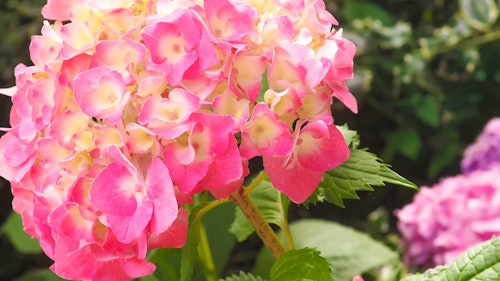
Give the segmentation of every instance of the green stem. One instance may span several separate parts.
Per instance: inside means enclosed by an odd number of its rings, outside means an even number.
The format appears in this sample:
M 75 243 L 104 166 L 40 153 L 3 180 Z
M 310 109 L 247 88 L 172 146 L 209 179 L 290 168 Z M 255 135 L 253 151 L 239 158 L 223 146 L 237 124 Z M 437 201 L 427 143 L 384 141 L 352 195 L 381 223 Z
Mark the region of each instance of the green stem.
M 286 252 L 285 248 L 279 239 L 276 234 L 269 225 L 258 208 L 245 191 L 245 188 L 241 187 L 231 194 L 230 197 L 238 206 L 254 228 L 257 234 L 263 242 L 266 247 L 271 251 L 275 258 L 279 258 Z
M 456 44 L 449 46 L 444 46 L 432 52 L 431 57 L 442 54 L 447 53 L 454 50 L 462 50 L 470 48 L 476 48 L 479 46 L 495 41 L 500 40 L 500 30 L 488 32 L 483 35 L 478 36 L 471 38 L 462 40 Z
M 265 171 L 261 171 L 252 181 L 245 190 L 245 195 L 247 195 L 248 196 L 258 185 L 260 183 L 265 179 L 267 178 L 267 174 Z
M 206 232 L 203 224 L 200 224 L 200 231 L 198 249 L 198 255 L 202 266 L 205 273 L 206 281 L 217 281 L 219 280 L 215 265 L 213 259 Z
M 289 202 L 288 198 L 284 198 L 284 195 L 281 195 L 281 207 L 283 208 L 282 213 L 284 214 L 282 218 L 281 224 L 281 228 L 284 234 L 288 248 L 288 250 L 293 250 L 295 249 L 295 245 L 291 231 L 288 222 L 288 212 Z
M 201 209 L 196 213 L 195 219 L 199 221 L 201 221 L 201 219 L 205 213 L 216 207 L 225 203 L 230 202 L 230 200 L 228 199 L 221 199 L 219 200 L 213 201 L 208 204 Z

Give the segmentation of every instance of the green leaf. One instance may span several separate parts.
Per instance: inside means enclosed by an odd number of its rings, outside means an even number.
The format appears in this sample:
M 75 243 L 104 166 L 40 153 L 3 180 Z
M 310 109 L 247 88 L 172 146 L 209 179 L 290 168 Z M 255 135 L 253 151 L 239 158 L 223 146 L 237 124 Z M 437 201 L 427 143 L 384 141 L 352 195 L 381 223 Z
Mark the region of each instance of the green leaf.
M 401 280 L 402 281 L 444 281 L 443 276 L 444 271 L 446 271 L 447 267 L 445 266 L 438 266 L 438 267 L 430 269 L 421 274 L 418 274 L 407 277 Z
M 62 281 L 66 280 L 59 277 L 53 272 L 48 269 L 42 269 L 40 270 L 28 271 L 28 272 L 19 277 L 13 280 L 15 281 Z
M 301 281 L 305 280 L 318 281 L 332 281 L 331 274 L 330 265 L 326 259 L 320 256 L 320 252 L 310 248 L 306 248 L 298 250 L 292 250 L 287 252 L 275 262 L 270 272 L 270 281 Z
M 261 89 L 257 98 L 257 101 L 260 102 L 264 102 L 264 99 L 265 93 L 269 88 L 268 71 L 267 69 L 266 69 L 263 75 L 263 77 L 261 85 Z
M 401 281 L 488 281 L 496 281 L 500 280 L 500 236 L 487 241 L 472 247 L 465 253 L 459 256 L 453 263 L 448 266 L 441 266 L 434 268 L 428 270 L 422 274 L 410 276 Z
M 500 237 L 497 237 L 490 240 L 470 248 L 467 252 L 458 257 L 448 268 L 444 273 L 446 280 L 463 281 L 480 281 L 495 281 L 500 280 Z
M 472 27 L 476 29 L 484 31 L 490 28 L 498 19 L 498 7 L 494 0 L 460 0 L 460 11 L 463 18 L 466 23 Z
M 202 221 L 208 236 L 208 240 L 215 265 L 219 274 L 221 274 L 226 267 L 236 241 L 235 237 L 228 230 L 231 224 L 234 220 L 235 206 L 234 204 L 225 204 L 216 207 L 208 212 L 203 216 Z
M 343 208 L 344 206 L 343 199 L 360 199 L 356 191 L 374 191 L 373 186 L 383 186 L 387 183 L 398 185 L 414 189 L 417 189 L 416 185 L 398 174 L 392 170 L 389 165 L 382 163 L 380 159 L 375 155 L 365 150 L 356 149 L 351 151 L 349 159 L 338 167 L 325 173 L 317 189 L 305 203 L 306 207 L 311 203 L 326 201 Z
M 370 18 L 374 20 L 379 20 L 383 25 L 387 26 L 392 24 L 392 20 L 390 15 L 383 9 L 379 6 L 370 2 L 366 1 L 354 0 L 346 1 L 343 11 L 344 11 L 344 16 L 350 21 L 357 19 L 363 19 Z
M 160 280 L 179 281 L 180 279 L 179 274 L 182 254 L 181 249 L 169 248 L 163 249 L 157 249 L 150 251 L 148 255 L 148 259 L 156 265 L 156 269 L 154 275 Z
M 344 138 L 346 143 L 351 149 L 357 149 L 360 143 L 360 137 L 356 130 L 350 130 L 347 124 L 345 124 L 341 126 L 337 126 L 337 127 L 342 134 Z
M 12 243 L 17 250 L 22 253 L 29 254 L 34 254 L 41 253 L 42 251 L 38 240 L 33 238 L 29 235 L 23 230 L 22 218 L 18 213 L 12 212 L 7 220 L 4 224 L 1 230 L 1 233 L 5 233 Z
M 302 219 L 291 224 L 290 227 L 297 250 L 306 247 L 313 248 L 321 252 L 321 256 L 327 259 L 333 270 L 333 276 L 335 281 L 351 281 L 353 277 L 369 270 L 374 269 L 389 263 L 398 261 L 398 255 L 381 243 L 374 240 L 366 234 L 334 222 L 316 219 Z M 266 248 L 259 255 L 257 259 L 254 273 L 264 277 L 269 275 L 270 268 L 274 258 Z
M 420 119 L 421 120 L 432 127 L 435 128 L 439 125 L 440 121 L 439 116 L 439 107 L 437 103 L 434 98 L 431 97 L 433 96 L 424 96 L 416 106 L 415 109 L 417 115 Z
M 416 129 L 409 127 L 403 127 L 394 132 L 389 135 L 387 145 L 382 155 L 383 155 L 384 159 L 392 159 L 395 152 L 398 152 L 410 159 L 416 159 L 420 151 L 421 145 L 420 138 Z
M 251 198 L 255 203 L 268 223 L 274 224 L 280 227 L 282 227 L 284 223 L 287 223 L 287 212 L 290 202 L 286 197 L 282 196 L 278 190 L 274 188 L 271 182 L 267 178 L 258 184 L 250 195 Z M 254 231 L 254 229 L 239 208 L 236 208 L 235 215 L 235 219 L 230 228 L 229 231 L 234 234 L 239 242 L 246 240 Z
M 220 281 L 264 281 L 264 279 L 251 275 L 253 274 L 241 272 L 237 275 L 234 274 L 229 277 L 227 277 L 224 279 L 220 279 Z

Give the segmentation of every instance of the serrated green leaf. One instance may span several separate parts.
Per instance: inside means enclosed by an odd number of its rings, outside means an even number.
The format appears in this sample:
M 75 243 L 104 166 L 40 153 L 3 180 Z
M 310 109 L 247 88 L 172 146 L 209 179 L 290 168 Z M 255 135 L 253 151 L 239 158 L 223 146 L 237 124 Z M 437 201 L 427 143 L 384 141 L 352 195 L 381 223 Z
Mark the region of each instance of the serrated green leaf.
M 454 262 L 447 266 L 440 266 L 428 270 L 422 274 L 413 275 L 405 278 L 401 281 L 496 281 L 500 280 L 500 237 L 496 237 L 472 247 L 463 254 L 458 257 Z
M 382 163 L 380 159 L 375 155 L 365 150 L 352 150 L 348 160 L 336 168 L 325 173 L 319 186 L 313 194 L 305 203 L 306 208 L 308 204 L 314 204 L 317 202 L 327 201 L 340 207 L 345 207 L 343 199 L 360 199 L 356 191 L 374 191 L 373 186 L 385 186 L 386 183 L 389 183 L 406 187 L 416 189 L 416 185 L 398 174 L 391 169 L 389 165 Z
M 430 269 L 421 274 L 418 274 L 407 277 L 401 280 L 402 281 L 444 281 L 443 277 L 443 273 L 446 271 L 447 267 L 445 266 L 438 266 L 438 267 Z
M 350 130 L 347 124 L 345 124 L 341 126 L 337 126 L 337 127 L 342 134 L 346 143 L 351 149 L 355 149 L 359 147 L 360 141 L 360 137 L 356 130 Z
M 310 248 L 305 248 L 298 250 L 292 250 L 287 252 L 275 262 L 270 272 L 270 281 L 303 281 L 307 280 L 316 281 L 331 281 L 331 274 L 330 265 L 326 259 L 320 255 L 320 251 Z
M 307 247 L 316 249 L 320 251 L 322 256 L 331 264 L 333 271 L 333 276 L 335 281 L 351 281 L 353 277 L 367 271 L 398 260 L 398 255 L 381 243 L 374 240 L 366 234 L 340 224 L 328 221 L 316 219 L 303 219 L 290 224 L 290 227 L 294 240 L 297 249 Z M 265 249 L 258 256 L 254 273 L 264 277 L 269 276 L 270 266 L 275 258 Z
M 278 190 L 274 188 L 271 182 L 266 178 L 258 184 L 250 195 L 251 198 L 255 203 L 268 223 L 274 224 L 280 227 L 287 221 L 287 212 L 290 201 L 286 197 L 282 196 Z M 235 219 L 230 228 L 229 231 L 234 234 L 239 242 L 243 241 L 254 232 L 254 229 L 250 223 L 239 208 L 236 208 L 235 215 Z
M 6 234 L 11 242 L 18 251 L 22 253 L 30 254 L 34 254 L 41 253 L 42 250 L 37 239 L 33 238 L 29 235 L 23 230 L 22 218 L 18 213 L 12 212 L 7 220 L 2 227 L 1 232 Z
M 265 280 L 259 277 L 253 276 L 252 274 L 248 273 L 240 272 L 238 276 L 234 274 L 224 279 L 220 279 L 220 281 L 265 281 Z
M 490 240 L 470 248 L 467 252 L 458 257 L 447 269 L 444 274 L 446 280 L 461 281 L 496 281 L 500 280 L 500 237 L 497 237 Z

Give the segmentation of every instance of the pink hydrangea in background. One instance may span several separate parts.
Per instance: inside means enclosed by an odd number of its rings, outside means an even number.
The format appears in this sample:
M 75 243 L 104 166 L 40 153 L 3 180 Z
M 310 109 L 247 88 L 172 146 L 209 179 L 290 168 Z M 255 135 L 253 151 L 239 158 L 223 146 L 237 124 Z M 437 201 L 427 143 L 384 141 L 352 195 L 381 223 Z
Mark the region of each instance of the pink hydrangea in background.
M 426 268 L 450 263 L 470 247 L 500 234 L 500 168 L 495 168 L 488 170 L 482 170 L 473 171 L 465 175 L 460 175 L 446 178 L 431 187 L 422 187 L 415 197 L 412 203 L 397 211 L 396 214 L 399 220 L 398 225 L 406 249 L 405 254 L 406 262 L 411 265 L 420 265 Z
M 331 28 L 338 23 L 325 8 L 324 2 L 316 0 L 272 1 L 248 0 L 109 0 L 48 0 L 42 11 L 45 20 L 40 35 L 31 37 L 30 52 L 33 66 L 18 65 L 15 70 L 16 86 L 1 92 L 12 97 L 11 126 L 0 140 L 0 175 L 11 182 L 14 210 L 21 214 L 26 232 L 39 239 L 44 252 L 55 262 L 51 269 L 66 279 L 90 280 L 125 280 L 151 274 L 156 267 L 145 258 L 148 250 L 164 247 L 180 247 L 185 243 L 188 221 L 183 205 L 191 203 L 191 195 L 207 190 L 216 198 L 226 198 L 240 186 L 248 172 L 248 159 L 261 156 L 273 185 L 297 203 L 303 202 L 316 188 L 324 172 L 337 166 L 349 158 L 349 150 L 342 135 L 333 122 L 331 106 L 335 98 L 357 113 L 356 101 L 347 88 L 345 81 L 353 76 L 354 44 L 342 37 L 342 30 Z
M 493 118 L 488 122 L 475 142 L 467 147 L 464 153 L 464 157 L 461 162 L 462 172 L 466 174 L 476 170 L 485 170 L 495 166 L 500 166 L 500 118 Z

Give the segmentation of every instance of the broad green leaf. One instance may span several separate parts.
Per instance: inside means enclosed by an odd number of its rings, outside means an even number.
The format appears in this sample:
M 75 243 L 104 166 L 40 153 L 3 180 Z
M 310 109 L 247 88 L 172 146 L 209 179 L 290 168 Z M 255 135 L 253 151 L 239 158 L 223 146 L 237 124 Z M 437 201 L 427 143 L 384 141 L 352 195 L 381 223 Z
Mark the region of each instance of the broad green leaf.
M 333 276 L 335 281 L 351 281 L 353 277 L 367 271 L 398 260 L 398 255 L 381 243 L 372 239 L 368 235 L 337 223 L 316 219 L 304 219 L 294 222 L 290 226 L 297 250 L 306 247 L 313 248 L 321 252 L 321 256 L 327 259 L 331 265 L 333 270 Z M 265 277 L 269 275 L 270 267 L 274 259 L 272 255 L 265 249 L 258 256 L 254 273 L 260 276 Z
M 349 1 L 345 1 L 345 5 L 343 11 L 346 18 L 350 21 L 357 19 L 361 20 L 366 18 L 370 18 L 374 20 L 379 20 L 382 24 L 387 26 L 393 23 L 390 15 L 381 7 L 368 1 L 354 0 Z
M 462 152 L 463 148 L 456 142 L 451 142 L 446 145 L 440 150 L 435 153 L 431 159 L 428 169 L 427 173 L 430 178 L 434 178 L 449 164 Z
M 438 267 L 430 269 L 421 274 L 418 274 L 407 277 L 401 280 L 402 281 L 446 281 L 443 279 L 443 275 L 447 268 L 448 267 L 442 266 L 438 266 Z
M 458 257 L 455 261 L 448 266 L 441 266 L 434 268 L 428 270 L 422 274 L 413 275 L 401 280 L 404 281 L 496 281 L 500 280 L 500 237 L 496 237 L 492 239 L 472 247 L 466 252 Z
M 305 248 L 298 250 L 292 250 L 287 252 L 276 261 L 270 271 L 270 281 L 301 281 L 305 280 L 318 281 L 332 281 L 331 274 L 330 265 L 326 259 L 320 255 L 319 251 L 309 248 Z
M 236 241 L 235 237 L 228 230 L 231 224 L 234 220 L 235 204 L 225 204 L 216 207 L 204 215 L 202 220 L 207 234 L 212 256 L 218 273 L 221 274 L 225 268 L 227 264 Z
M 417 105 L 415 109 L 415 111 L 420 120 L 421 120 L 432 127 L 435 128 L 439 125 L 440 121 L 439 116 L 439 107 L 437 103 L 433 97 L 431 96 L 424 96 Z
M 12 243 L 17 250 L 22 253 L 31 254 L 41 253 L 42 251 L 38 240 L 33 238 L 23 231 L 22 217 L 18 213 L 12 212 L 7 220 L 2 227 L 0 233 L 5 233 Z
M 152 251 L 148 254 L 148 259 L 156 265 L 156 269 L 154 275 L 160 280 L 179 281 L 180 279 L 179 273 L 180 269 L 181 259 L 182 254 L 181 249 L 167 248 L 163 249 L 156 249 Z
M 220 281 L 264 281 L 264 279 L 251 275 L 253 274 L 241 272 L 237 275 L 234 274 L 224 279 L 220 279 Z
M 387 144 L 386 148 L 382 154 L 385 159 L 392 159 L 395 152 L 398 152 L 410 159 L 415 159 L 418 155 L 420 151 L 421 145 L 420 138 L 417 131 L 413 128 L 409 127 L 403 127 L 394 132 L 389 135 Z
M 382 163 L 380 159 L 375 155 L 365 150 L 356 149 L 351 151 L 351 154 L 348 160 L 336 168 L 325 173 L 319 186 L 313 194 L 305 203 L 306 206 L 311 203 L 327 201 L 340 207 L 345 207 L 343 199 L 360 199 L 356 191 L 374 191 L 373 186 L 384 186 L 388 183 L 416 189 L 416 185 L 398 174 L 392 170 L 389 165 Z
M 282 227 L 284 223 L 287 223 L 287 212 L 290 201 L 286 197 L 282 196 L 278 190 L 274 188 L 271 182 L 267 179 L 266 179 L 259 183 L 250 195 L 251 198 L 255 203 L 268 223 L 274 224 L 280 227 Z M 239 242 L 243 241 L 254 232 L 254 229 L 239 208 L 236 208 L 235 219 L 229 230 L 230 232 L 234 234 Z
M 497 237 L 490 240 L 470 248 L 467 252 L 458 257 L 447 269 L 444 274 L 446 280 L 461 281 L 496 281 L 500 280 L 500 237 Z
M 498 19 L 498 7 L 494 0 L 460 0 L 460 11 L 465 22 L 472 27 L 479 30 L 486 30 L 490 28 Z

